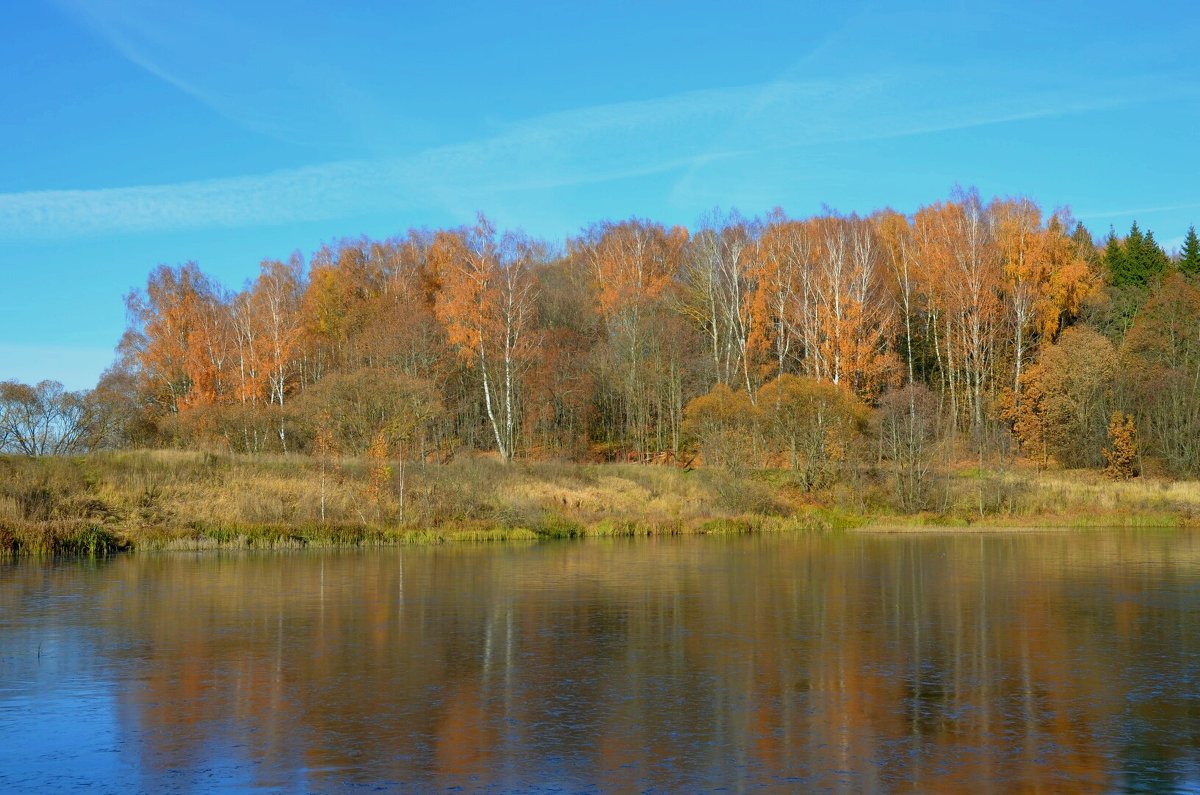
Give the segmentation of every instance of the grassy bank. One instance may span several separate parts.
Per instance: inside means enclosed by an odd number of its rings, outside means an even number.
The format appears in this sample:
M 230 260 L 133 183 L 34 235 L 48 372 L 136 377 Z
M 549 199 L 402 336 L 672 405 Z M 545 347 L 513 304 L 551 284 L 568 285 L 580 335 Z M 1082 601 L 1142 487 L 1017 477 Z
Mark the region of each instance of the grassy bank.
M 104 554 L 126 549 L 182 549 L 370 545 L 633 535 L 836 530 L 862 528 L 906 530 L 932 526 L 1012 527 L 1193 526 L 1200 524 L 1200 484 L 1147 480 L 1116 484 L 1093 473 L 1041 473 L 1012 471 L 988 480 L 989 509 L 981 519 L 977 510 L 979 479 L 966 472 L 943 480 L 940 511 L 906 516 L 889 509 L 885 488 L 871 479 L 816 494 L 804 493 L 786 471 L 770 470 L 736 476 L 717 470 L 685 471 L 668 467 L 607 464 L 519 463 L 506 466 L 487 458 L 465 459 L 444 465 L 408 466 L 402 491 L 398 471 L 373 484 L 365 462 L 346 460 L 329 467 L 304 457 L 248 457 L 172 451 L 127 451 L 76 458 L 0 458 L 0 551 L 12 554 Z
M 173 451 L 128 451 L 73 458 L 0 457 L 0 551 L 19 554 L 99 554 L 124 549 L 181 549 L 371 545 L 454 541 L 527 540 L 572 537 L 832 529 L 852 521 L 840 512 L 782 501 L 788 490 L 753 478 L 735 478 L 719 472 L 685 472 L 674 468 L 608 464 L 519 463 L 506 466 L 487 458 L 467 459 L 444 465 L 407 466 L 402 510 L 398 472 L 381 488 L 373 488 L 365 461 L 344 460 L 322 472 L 319 463 L 304 457 L 235 456 Z

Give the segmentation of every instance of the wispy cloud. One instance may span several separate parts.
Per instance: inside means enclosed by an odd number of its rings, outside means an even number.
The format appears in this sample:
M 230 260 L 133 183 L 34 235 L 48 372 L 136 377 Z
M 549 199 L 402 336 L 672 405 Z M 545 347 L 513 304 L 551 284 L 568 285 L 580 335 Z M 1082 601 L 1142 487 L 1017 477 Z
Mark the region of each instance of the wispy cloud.
M 936 134 L 993 125 L 1081 114 L 1121 107 L 1133 101 L 1131 93 L 1117 92 L 1082 98 L 1064 89 L 1050 88 L 1007 95 L 969 89 L 970 79 L 964 80 L 961 88 L 927 92 L 920 89 L 932 76 L 917 69 L 883 75 L 870 75 L 851 81 L 815 83 L 777 83 L 762 91 L 756 103 L 743 109 L 731 105 L 731 117 L 723 133 L 713 137 L 712 145 L 718 152 L 738 141 L 753 141 L 759 154 L 830 143 L 848 144 Z M 671 193 L 677 201 L 694 192 L 703 169 L 693 167 L 675 185 Z
M 134 65 L 159 78 L 244 129 L 285 141 L 310 145 L 325 137 L 313 117 L 337 122 L 331 125 L 341 131 L 369 126 L 364 118 L 374 110 L 371 98 L 355 90 L 354 83 L 339 66 L 325 59 L 317 42 L 287 37 L 278 25 L 255 25 L 251 14 L 234 13 L 218 4 L 181 0 L 164 4 L 153 0 L 51 0 L 59 9 Z
M 160 185 L 0 194 L 0 237 L 19 238 L 90 235 L 210 227 L 236 227 L 338 218 L 361 213 L 440 208 L 462 216 L 515 192 L 533 192 L 673 171 L 693 180 L 705 164 L 779 150 L 828 143 L 848 143 L 938 132 L 1115 107 L 1127 101 L 1128 93 L 1110 89 L 1101 97 L 1081 96 L 1079 90 L 1053 87 L 995 98 L 967 88 L 971 77 L 958 81 L 964 87 L 924 98 L 910 89 L 929 75 L 895 71 L 888 73 L 687 92 L 651 100 L 610 104 L 544 115 L 509 124 L 489 138 L 427 149 L 406 157 L 338 161 L 263 174 Z
M 1128 217 L 1150 216 L 1156 214 L 1185 210 L 1200 209 L 1200 203 L 1184 203 L 1180 204 L 1136 207 L 1116 210 L 1104 210 L 1098 211 L 1082 210 L 1075 212 L 1080 218 L 1089 220 Z

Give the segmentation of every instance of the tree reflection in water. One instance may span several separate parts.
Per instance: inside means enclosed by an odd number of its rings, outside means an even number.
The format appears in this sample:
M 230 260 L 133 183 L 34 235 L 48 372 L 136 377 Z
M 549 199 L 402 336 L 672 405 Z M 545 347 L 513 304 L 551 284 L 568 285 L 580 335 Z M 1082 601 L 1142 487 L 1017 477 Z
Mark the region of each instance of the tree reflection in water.
M 22 723 L 53 721 L 58 713 L 38 704 L 91 697 L 114 700 L 114 741 L 125 764 L 100 784 L 162 785 L 330 789 L 359 783 L 522 790 L 540 787 L 614 790 L 735 788 L 960 791 L 1163 789 L 1195 785 L 1200 758 L 1200 544 L 1189 534 L 1095 532 L 1066 534 L 693 538 L 240 555 L 136 555 L 97 565 L 17 563 L 0 569 L 0 646 L 8 656 L 7 683 L 0 688 L 0 732 L 12 740 L 0 755 L 0 783 L 53 784 L 30 766 L 54 731 L 22 735 Z M 30 651 L 39 644 L 70 660 L 47 670 Z M 87 696 L 67 686 L 85 679 Z

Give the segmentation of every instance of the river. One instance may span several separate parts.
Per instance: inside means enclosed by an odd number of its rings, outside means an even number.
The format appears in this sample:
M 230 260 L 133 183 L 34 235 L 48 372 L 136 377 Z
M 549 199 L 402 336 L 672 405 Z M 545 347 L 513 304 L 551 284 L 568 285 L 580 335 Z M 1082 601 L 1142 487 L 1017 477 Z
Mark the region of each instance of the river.
M 692 792 L 696 791 L 1143 792 L 1200 791 L 1200 534 L 1164 531 L 699 537 L 286 552 L 133 554 L 100 561 L 20 561 L 0 563 L 0 791 L 227 791 Z

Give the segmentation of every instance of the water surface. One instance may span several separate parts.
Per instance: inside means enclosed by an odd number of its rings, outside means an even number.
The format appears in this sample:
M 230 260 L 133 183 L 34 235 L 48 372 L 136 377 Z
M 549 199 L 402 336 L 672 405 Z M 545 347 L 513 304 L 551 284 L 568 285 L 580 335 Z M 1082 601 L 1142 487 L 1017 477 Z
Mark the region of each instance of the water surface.
M 0 564 L 0 789 L 117 791 L 360 790 L 527 792 L 837 791 L 1008 792 L 1200 791 L 1200 536 L 1169 531 L 966 535 L 680 538 L 320 552 L 126 555 L 106 562 Z

